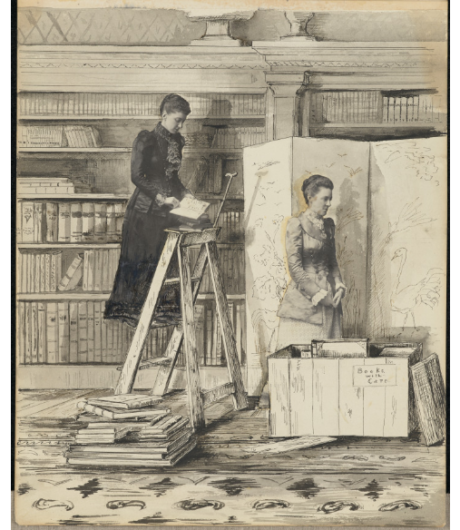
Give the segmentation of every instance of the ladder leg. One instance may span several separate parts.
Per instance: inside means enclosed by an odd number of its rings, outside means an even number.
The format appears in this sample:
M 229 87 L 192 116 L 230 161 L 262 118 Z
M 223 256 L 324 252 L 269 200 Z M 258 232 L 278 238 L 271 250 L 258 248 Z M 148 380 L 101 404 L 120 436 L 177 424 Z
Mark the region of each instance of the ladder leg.
M 149 331 L 151 322 L 158 302 L 160 292 L 164 282 L 170 262 L 178 243 L 179 235 L 175 233 L 170 233 L 165 244 L 146 299 L 140 316 L 138 325 L 120 376 L 115 391 L 115 395 L 130 393 L 132 389 L 141 358 L 142 351 Z
M 167 392 L 173 371 L 177 358 L 179 349 L 181 345 L 183 337 L 183 327 L 176 327 L 170 340 L 164 356 L 169 358 L 171 362 L 165 365 L 159 367 L 153 389 L 151 395 L 162 396 Z M 192 277 L 195 278 L 202 278 L 207 264 L 207 252 L 204 244 L 202 245 L 194 269 Z M 193 302 L 195 303 L 199 290 L 200 282 L 196 282 L 193 287 Z
M 217 252 L 216 242 L 206 243 L 210 271 L 216 299 L 216 304 L 222 335 L 227 362 L 227 366 L 231 382 L 234 384 L 235 390 L 233 397 L 236 410 L 240 410 L 248 407 L 248 403 L 244 388 L 242 374 L 237 352 L 236 343 L 233 332 L 229 315 L 227 299 L 220 271 Z
M 194 431 L 199 430 L 205 427 L 204 407 L 201 394 L 200 377 L 196 341 L 194 318 L 194 308 L 191 276 L 189 262 L 188 248 L 179 246 L 178 250 L 181 291 L 181 302 L 185 348 L 186 362 L 187 390 L 190 413 L 191 424 Z

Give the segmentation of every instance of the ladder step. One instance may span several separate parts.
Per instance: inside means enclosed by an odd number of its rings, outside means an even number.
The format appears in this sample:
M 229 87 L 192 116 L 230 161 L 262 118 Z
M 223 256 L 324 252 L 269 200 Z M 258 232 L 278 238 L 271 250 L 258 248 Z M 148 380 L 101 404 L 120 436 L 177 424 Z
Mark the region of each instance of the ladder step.
M 172 359 L 171 359 L 167 357 L 159 357 L 159 358 L 151 360 L 141 362 L 141 363 L 138 368 L 138 370 L 143 370 L 152 368 L 156 366 L 162 365 L 166 365 L 171 363 Z M 118 366 L 116 370 L 121 371 L 123 367 L 123 366 Z
M 208 404 L 212 403 L 224 397 L 231 395 L 235 392 L 235 388 L 233 383 L 227 383 L 210 390 L 201 392 L 203 403 L 204 406 Z
M 169 278 L 164 281 L 164 285 L 172 285 L 181 283 L 179 278 Z M 192 278 L 192 284 L 193 282 L 197 282 L 201 279 L 197 277 L 193 277 L 195 278 Z

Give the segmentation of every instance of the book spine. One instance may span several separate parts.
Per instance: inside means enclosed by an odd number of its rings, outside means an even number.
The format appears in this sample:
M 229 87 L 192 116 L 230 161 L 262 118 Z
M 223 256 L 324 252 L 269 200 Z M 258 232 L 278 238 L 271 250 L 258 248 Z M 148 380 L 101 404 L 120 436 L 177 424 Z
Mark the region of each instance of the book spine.
M 115 255 L 116 250 L 114 249 L 109 249 L 108 251 L 107 249 L 108 261 L 107 277 L 106 286 L 106 291 L 111 291 L 115 274 L 115 265 L 116 267 L 115 258 L 116 253 Z
M 35 242 L 34 215 L 34 203 L 27 201 L 23 201 L 21 207 L 22 220 L 21 223 L 21 230 L 22 234 L 21 239 L 23 243 L 31 243 Z
M 94 318 L 94 302 L 88 302 L 87 305 L 87 362 L 93 363 L 95 360 L 95 341 Z
M 38 306 L 37 302 L 30 302 L 30 322 L 31 344 L 31 349 L 30 362 L 35 365 L 38 361 Z
M 87 202 L 89 203 L 83 203 L 82 208 L 82 242 L 94 242 L 95 219 L 94 215 L 95 215 L 94 207 L 93 203 Z
M 99 250 L 95 250 L 94 255 L 95 259 L 93 273 L 94 291 L 101 292 L 102 290 L 102 277 L 105 272 L 102 267 L 103 263 L 102 262 L 102 258 L 103 250 L 97 249 Z
M 87 272 L 87 281 L 88 291 L 93 291 L 95 290 L 96 258 L 97 250 L 91 250 L 87 252 L 88 263 Z
M 25 364 L 25 344 L 26 332 L 25 327 L 26 323 L 25 316 L 25 302 L 18 302 L 17 307 L 17 320 L 16 333 L 17 341 L 16 339 L 17 349 L 17 353 L 16 355 L 17 363 L 21 364 Z
M 82 240 L 82 204 L 73 202 L 71 204 L 71 210 L 70 233 L 70 242 L 76 243 L 80 243 Z
M 25 303 L 24 308 L 25 335 L 25 353 L 24 360 L 25 364 L 30 364 L 32 355 L 32 340 L 31 317 L 31 303 Z
M 117 242 L 117 222 L 115 204 L 109 203 L 106 207 L 107 224 L 106 231 L 106 238 L 107 242 Z
M 124 211 L 125 207 L 123 203 L 119 202 L 115 204 L 115 208 L 116 228 L 116 232 L 115 241 L 117 242 L 121 242 L 122 238 L 122 230 L 124 219 Z
M 86 250 L 84 251 L 83 264 L 83 276 L 82 287 L 83 291 L 89 291 L 88 284 L 88 272 L 89 258 L 89 254 L 91 251 Z
M 106 362 L 111 363 L 115 363 L 114 350 L 113 352 L 114 344 L 114 336 L 113 338 L 114 329 L 113 322 L 104 320 L 104 322 L 106 329 L 106 337 L 107 335 L 106 344 L 107 351 L 106 358 Z M 100 311 L 103 312 L 103 306 Z M 102 301 L 102 305 L 104 304 Z
M 39 257 L 40 277 L 40 292 L 47 292 L 46 289 L 46 253 L 40 253 Z
M 57 287 L 61 280 L 62 252 L 56 252 L 51 255 L 50 285 L 50 289 L 53 293 L 57 291 Z
M 94 357 L 94 361 L 100 363 L 102 359 L 101 344 L 101 307 L 99 302 L 94 302 Z
M 105 292 L 110 291 L 110 277 L 108 273 L 109 271 L 109 249 L 102 249 L 98 252 L 100 252 L 102 260 L 101 271 L 102 271 L 101 278 L 101 290 Z
M 47 327 L 46 318 L 46 308 L 45 303 L 41 302 L 37 302 L 37 318 L 38 326 L 37 324 L 38 340 L 38 354 L 37 363 L 45 363 L 47 360 L 47 342 L 46 331 Z
M 98 302 L 100 309 L 100 319 L 101 325 L 100 323 L 101 337 L 101 362 L 105 363 L 110 362 L 108 358 L 108 345 L 107 341 L 108 327 L 107 323 L 104 318 L 103 313 L 104 315 L 104 302 Z
M 58 326 L 59 338 L 58 342 L 59 358 L 59 363 L 69 363 L 69 354 L 70 346 L 69 341 L 70 337 L 69 322 L 69 308 L 67 302 L 58 302 L 58 319 L 59 323 Z
M 38 293 L 39 291 L 40 293 L 40 278 L 41 274 L 40 267 L 40 263 L 39 254 L 33 253 L 31 256 L 33 261 L 32 268 L 32 273 L 34 277 L 33 283 L 34 285 L 34 292 Z
M 16 242 L 19 243 L 23 242 L 22 237 L 22 203 L 20 202 L 16 202 Z
M 58 310 L 58 304 L 54 302 L 49 302 L 46 307 L 47 337 L 47 364 L 54 364 L 58 363 L 59 357 L 59 353 Z
M 58 241 L 61 243 L 70 243 L 71 239 L 71 216 L 70 205 L 69 203 L 61 202 L 59 205 L 59 214 L 58 237 Z
M 46 221 L 45 217 L 46 213 L 45 208 L 43 203 L 37 202 L 34 205 L 34 242 L 41 243 L 45 241 L 44 230 L 46 225 Z
M 71 282 L 73 284 L 75 283 L 74 275 L 77 274 L 77 269 L 81 266 L 82 260 L 81 255 L 77 255 L 73 260 L 67 270 L 65 274 L 60 281 L 58 288 L 60 291 L 71 290 L 77 285 L 72 285 L 72 287 L 70 287 Z
M 77 360 L 78 363 L 84 363 L 88 362 L 88 331 L 87 308 L 87 302 L 83 301 L 78 303 L 78 323 L 77 338 L 78 342 L 77 347 L 78 347 Z
M 95 203 L 95 238 L 96 242 L 100 242 L 101 243 L 106 242 L 107 232 L 107 211 L 106 204 L 102 203 Z
M 73 364 L 78 363 L 78 303 L 74 301 L 70 301 L 69 304 L 69 362 Z
M 47 243 L 56 243 L 58 240 L 58 205 L 53 202 L 46 202 L 46 234 L 45 239 Z
M 21 275 L 20 284 L 20 291 L 18 292 L 25 293 L 30 292 L 29 289 L 27 271 L 27 253 L 23 252 L 20 252 L 20 267 L 19 271 Z
M 44 267 L 43 271 L 44 277 L 44 283 L 43 288 L 45 292 L 50 292 L 51 290 L 50 286 L 51 270 L 51 255 L 49 252 L 44 254 Z
M 27 279 L 28 291 L 26 292 L 34 293 L 35 291 L 35 277 L 33 272 L 34 270 L 33 266 L 34 262 L 34 255 L 30 252 L 26 254 L 26 261 Z

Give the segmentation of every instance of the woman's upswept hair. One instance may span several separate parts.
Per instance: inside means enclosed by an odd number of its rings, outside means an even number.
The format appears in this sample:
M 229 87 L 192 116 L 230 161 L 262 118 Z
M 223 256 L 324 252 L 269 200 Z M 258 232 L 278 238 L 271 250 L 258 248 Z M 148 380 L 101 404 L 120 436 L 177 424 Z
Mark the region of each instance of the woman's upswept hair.
M 183 98 L 177 94 L 172 93 L 167 95 L 163 100 L 160 106 L 160 115 L 162 116 L 164 112 L 168 113 L 177 112 L 182 112 L 187 115 L 190 114 L 191 110 L 189 103 Z
M 308 178 L 304 180 L 301 189 L 305 199 L 306 203 L 309 204 L 308 197 L 314 197 L 318 192 L 320 188 L 325 188 L 333 190 L 334 186 L 332 181 L 327 177 L 316 174 L 318 175 L 313 175 Z

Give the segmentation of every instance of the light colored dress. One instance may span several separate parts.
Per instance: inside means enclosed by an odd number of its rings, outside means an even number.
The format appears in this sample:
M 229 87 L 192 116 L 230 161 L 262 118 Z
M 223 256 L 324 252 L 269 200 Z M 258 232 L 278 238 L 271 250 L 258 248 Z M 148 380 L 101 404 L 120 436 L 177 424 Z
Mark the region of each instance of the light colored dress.
M 281 320 L 278 328 L 277 351 L 290 344 L 310 344 L 312 339 L 336 339 L 342 337 L 342 308 L 340 303 L 336 308 L 322 304 L 322 300 L 329 292 L 333 297 L 338 289 L 346 289 L 342 281 L 336 257 L 335 242 L 335 226 L 333 220 L 329 218 L 324 219 L 316 218 L 308 210 L 289 220 L 286 233 L 286 244 L 289 272 L 292 279 L 281 302 L 278 314 Z

